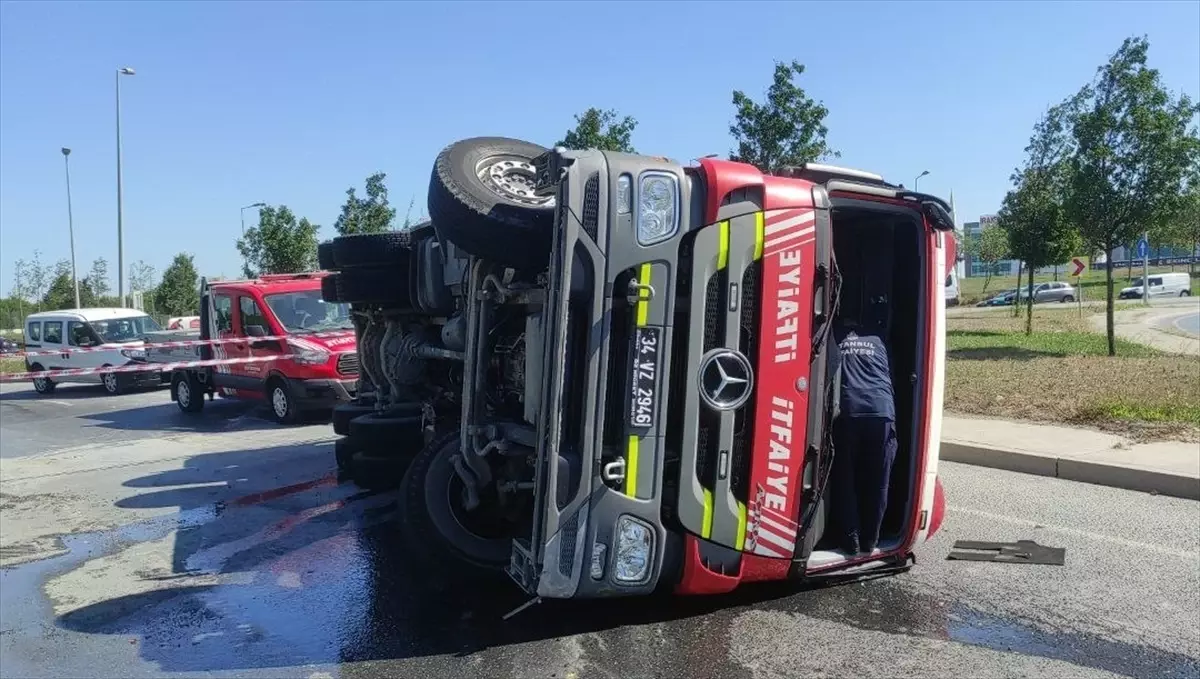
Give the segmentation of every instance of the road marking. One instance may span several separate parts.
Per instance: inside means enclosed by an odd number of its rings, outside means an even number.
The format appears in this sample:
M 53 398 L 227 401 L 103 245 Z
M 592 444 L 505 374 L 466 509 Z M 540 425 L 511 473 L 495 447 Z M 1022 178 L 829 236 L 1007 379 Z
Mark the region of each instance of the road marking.
M 65 401 L 57 400 L 47 400 L 43 403 L 48 403 L 70 407 L 74 404 Z
M 1035 527 L 1094 540 L 1118 544 L 1127 547 L 1159 553 L 1191 561 L 1200 561 L 1200 553 L 1174 549 L 1154 544 L 1124 539 L 1114 536 L 1014 517 L 983 511 L 948 505 L 947 512 L 961 513 L 991 520 L 1007 523 Z

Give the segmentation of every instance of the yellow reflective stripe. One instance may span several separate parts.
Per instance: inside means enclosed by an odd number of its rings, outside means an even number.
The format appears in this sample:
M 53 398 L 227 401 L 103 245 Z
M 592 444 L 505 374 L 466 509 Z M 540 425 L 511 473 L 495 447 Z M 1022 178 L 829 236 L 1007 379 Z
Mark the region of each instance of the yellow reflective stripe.
M 713 521 L 714 505 L 712 492 L 707 489 L 703 489 L 704 498 L 704 502 L 702 528 L 701 536 L 706 539 L 711 537 Z
M 747 526 L 747 512 L 746 507 L 742 502 L 737 502 L 738 512 L 738 523 L 735 544 L 735 548 L 740 551 L 744 550 L 745 537 Z
M 718 256 L 718 261 L 717 266 L 718 270 L 725 269 L 728 263 L 729 251 L 729 221 L 724 221 L 719 223 L 718 227 L 719 231 Z
M 761 211 L 755 213 L 756 226 L 754 259 L 757 260 L 761 259 L 763 253 L 764 239 L 764 213 Z
M 636 497 L 640 438 L 636 435 L 630 435 L 628 445 L 626 463 L 625 494 L 630 497 Z
M 639 289 L 639 300 L 637 305 L 636 318 L 636 323 L 638 327 L 646 326 L 648 322 L 649 303 L 649 290 L 643 289 Z M 652 265 L 649 263 L 645 263 L 640 266 L 639 275 L 639 284 L 643 286 L 649 286 L 651 283 L 651 277 Z

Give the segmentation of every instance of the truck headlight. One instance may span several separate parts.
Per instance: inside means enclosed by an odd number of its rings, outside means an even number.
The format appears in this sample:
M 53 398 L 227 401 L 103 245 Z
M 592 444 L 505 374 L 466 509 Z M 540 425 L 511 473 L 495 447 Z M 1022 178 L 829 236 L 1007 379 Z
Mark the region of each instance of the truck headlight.
M 661 172 L 646 172 L 640 175 L 637 199 L 638 204 L 636 224 L 638 241 L 642 246 L 655 244 L 674 236 L 679 226 L 679 191 L 677 178 L 672 174 Z
M 290 343 L 291 354 L 290 358 L 297 363 L 308 365 L 320 365 L 324 364 L 329 360 L 331 355 L 329 352 L 304 346 L 294 343 Z
M 644 582 L 649 578 L 654 539 L 652 530 L 650 526 L 628 515 L 622 515 L 618 520 L 613 575 L 615 581 L 625 584 L 636 584 Z

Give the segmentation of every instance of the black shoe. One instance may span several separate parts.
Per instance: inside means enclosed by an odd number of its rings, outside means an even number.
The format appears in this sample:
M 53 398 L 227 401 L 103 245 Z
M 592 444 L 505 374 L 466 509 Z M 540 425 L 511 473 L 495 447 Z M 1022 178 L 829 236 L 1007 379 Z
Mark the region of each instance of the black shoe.
M 843 538 L 840 543 L 840 548 L 846 555 L 853 556 L 859 552 L 859 545 L 857 537 L 852 536 Z

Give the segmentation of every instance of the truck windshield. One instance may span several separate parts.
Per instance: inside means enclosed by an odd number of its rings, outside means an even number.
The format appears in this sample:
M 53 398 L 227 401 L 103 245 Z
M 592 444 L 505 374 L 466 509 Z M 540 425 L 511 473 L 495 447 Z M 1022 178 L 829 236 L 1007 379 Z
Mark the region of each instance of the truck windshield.
M 161 331 L 161 326 L 149 316 L 144 315 L 115 318 L 90 322 L 91 327 L 104 342 L 120 342 L 140 339 L 147 333 Z
M 314 290 L 265 295 L 265 300 L 286 330 L 293 333 L 314 332 L 354 328 L 349 313 L 348 305 L 328 303 L 321 298 L 319 291 Z

